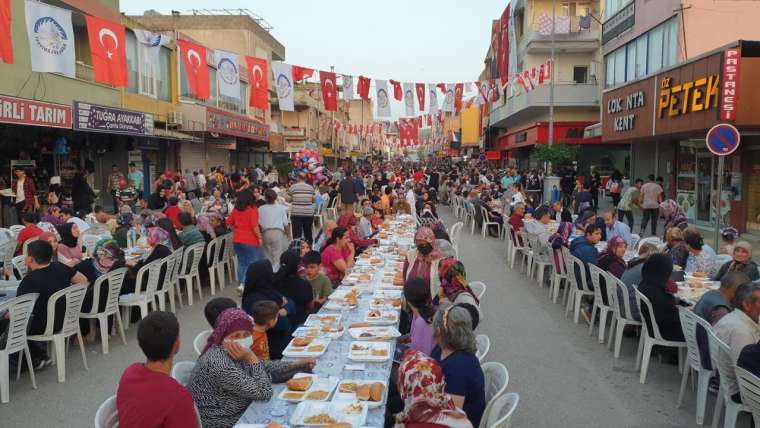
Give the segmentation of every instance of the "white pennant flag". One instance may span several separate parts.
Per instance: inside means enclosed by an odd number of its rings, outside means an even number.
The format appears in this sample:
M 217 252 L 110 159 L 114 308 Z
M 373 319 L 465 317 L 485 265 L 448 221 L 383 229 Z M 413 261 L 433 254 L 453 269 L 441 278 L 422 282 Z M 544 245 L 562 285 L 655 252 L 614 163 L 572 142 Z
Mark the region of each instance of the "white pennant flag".
M 26 0 L 26 25 L 30 48 L 31 64 L 32 71 L 60 73 L 75 79 L 75 43 L 70 10 L 47 5 L 40 2 Z
M 343 91 L 343 99 L 347 101 L 353 100 L 354 88 L 353 80 L 352 76 L 348 75 L 342 75 Z
M 435 84 L 430 83 L 426 86 L 428 87 L 429 109 L 429 115 L 436 116 L 438 112 L 437 92 L 437 88 Z
M 132 29 L 138 42 L 138 52 L 141 59 L 144 64 L 147 64 L 151 67 L 156 67 L 159 63 L 159 56 L 161 47 L 171 41 L 171 38 L 161 33 L 154 33 L 147 30 L 139 29 Z
M 415 115 L 415 94 L 414 83 L 404 82 L 403 85 L 403 99 L 405 106 L 406 116 L 410 117 Z
M 227 97 L 240 99 L 240 77 L 238 61 L 238 55 L 233 53 L 217 49 L 214 51 L 217 68 L 216 74 L 219 94 Z
M 487 104 L 489 101 L 489 81 L 482 81 L 477 83 L 478 87 L 478 91 L 479 93 L 476 99 L 476 104 L 479 105 Z
M 451 113 L 455 112 L 455 84 L 447 84 L 446 87 L 447 88 L 442 107 L 442 112 L 451 112 Z
M 377 80 L 376 78 L 375 83 L 376 88 L 377 108 L 377 113 L 378 117 L 390 117 L 391 113 L 389 97 L 388 92 L 388 84 L 386 80 Z
M 279 102 L 280 111 L 294 111 L 294 90 L 292 70 L 292 65 L 279 61 L 272 61 L 271 64 L 275 87 Z

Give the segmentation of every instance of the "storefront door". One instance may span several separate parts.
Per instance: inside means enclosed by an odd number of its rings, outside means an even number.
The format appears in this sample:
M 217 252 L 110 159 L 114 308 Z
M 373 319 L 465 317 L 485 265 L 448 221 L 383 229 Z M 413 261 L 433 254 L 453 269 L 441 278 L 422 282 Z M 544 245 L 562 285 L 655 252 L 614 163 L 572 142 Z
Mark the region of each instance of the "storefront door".
M 708 152 L 699 152 L 697 155 L 697 190 L 696 194 L 697 202 L 697 223 L 711 223 L 713 219 L 713 207 L 712 194 L 715 187 L 715 179 L 714 175 L 717 168 L 714 161 L 714 156 Z

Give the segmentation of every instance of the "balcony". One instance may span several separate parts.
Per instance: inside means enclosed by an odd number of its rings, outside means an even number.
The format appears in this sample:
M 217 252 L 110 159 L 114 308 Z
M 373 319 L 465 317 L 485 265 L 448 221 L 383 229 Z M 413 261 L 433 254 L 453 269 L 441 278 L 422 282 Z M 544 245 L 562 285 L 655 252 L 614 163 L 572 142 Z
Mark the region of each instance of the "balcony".
M 527 93 L 522 90 L 519 94 L 507 99 L 506 103 L 493 109 L 490 116 L 491 127 L 506 128 L 525 121 L 540 114 L 545 114 L 549 106 L 549 96 L 550 88 L 548 84 L 544 84 Z M 599 108 L 599 87 L 595 84 L 556 83 L 554 91 L 554 106 L 558 108 L 578 107 L 583 108 Z
M 586 53 L 593 52 L 599 49 L 601 45 L 601 29 L 599 24 L 592 18 L 589 29 L 580 29 L 580 21 L 581 17 L 575 16 L 570 16 L 570 32 L 563 34 L 554 34 L 556 52 L 569 53 Z M 544 35 L 539 33 L 538 17 L 536 17 L 534 22 L 530 23 L 520 41 L 518 47 L 518 51 L 524 54 L 546 54 L 551 52 L 551 35 Z

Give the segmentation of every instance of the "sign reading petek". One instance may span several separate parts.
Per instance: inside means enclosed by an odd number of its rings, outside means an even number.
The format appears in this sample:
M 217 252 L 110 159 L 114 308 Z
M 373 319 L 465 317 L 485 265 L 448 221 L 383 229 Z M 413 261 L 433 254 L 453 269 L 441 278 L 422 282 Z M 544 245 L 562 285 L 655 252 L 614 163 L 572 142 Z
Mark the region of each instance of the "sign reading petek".
M 673 117 L 710 109 L 717 107 L 719 95 L 719 84 L 720 78 L 716 75 L 713 75 L 678 84 L 674 83 L 672 77 L 666 77 L 661 80 L 661 85 L 660 98 L 658 106 L 658 117 L 662 119 L 667 112 L 668 117 Z
M 63 128 L 71 128 L 72 124 L 72 109 L 70 106 L 7 96 L 0 95 L 0 123 L 7 123 L 40 126 Z

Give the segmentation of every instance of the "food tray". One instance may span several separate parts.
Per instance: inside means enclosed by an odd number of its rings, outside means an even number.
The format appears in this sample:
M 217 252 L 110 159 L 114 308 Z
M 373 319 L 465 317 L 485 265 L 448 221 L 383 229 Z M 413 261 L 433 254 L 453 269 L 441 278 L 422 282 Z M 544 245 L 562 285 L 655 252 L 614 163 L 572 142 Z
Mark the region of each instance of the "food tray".
M 378 311 L 380 310 L 371 310 L 366 312 L 364 318 L 364 322 L 381 325 L 389 325 L 396 324 L 399 320 L 399 315 L 398 311 L 388 310 Z M 371 312 L 380 312 L 381 316 L 380 318 L 371 318 L 370 315 Z
M 321 378 L 314 374 L 298 373 L 292 378 L 312 377 L 313 381 L 312 385 L 297 398 L 288 396 L 289 393 L 300 393 L 300 391 L 292 391 L 286 388 L 281 391 L 277 398 L 281 400 L 291 402 L 314 401 L 328 401 L 339 382 L 339 378 L 333 377 Z M 327 392 L 327 395 L 317 400 L 307 398 L 308 394 L 317 391 L 323 391 Z
M 294 347 L 292 340 L 285 349 L 282 354 L 283 356 L 296 358 L 303 357 L 318 357 L 324 354 L 326 351 L 330 342 L 330 338 L 316 338 L 308 345 L 304 347 Z M 310 348 L 318 345 L 322 345 L 321 350 L 317 351 L 309 351 L 309 347 Z M 299 348 L 304 350 L 298 351 Z
M 311 416 L 323 413 L 328 415 L 338 422 L 350 423 L 355 428 L 362 426 L 366 421 L 368 406 L 361 402 L 353 401 L 343 401 L 321 402 L 305 401 L 298 404 L 293 412 L 290 419 L 290 423 L 294 425 L 317 426 L 323 426 L 330 423 L 307 423 L 306 419 Z M 349 406 L 355 403 L 361 404 L 362 411 L 356 414 L 346 414 L 345 409 Z
M 395 298 L 375 297 L 373 296 L 370 301 L 370 308 L 389 311 L 393 311 L 400 310 L 402 301 L 399 297 Z M 394 305 L 391 300 L 397 299 L 398 305 Z
M 303 325 L 308 326 L 320 326 L 325 323 L 326 320 L 330 320 L 329 323 L 336 324 L 340 324 L 341 320 L 341 314 L 310 314 Z
M 349 329 L 349 333 L 354 340 L 363 341 L 391 340 L 401 336 L 401 334 L 396 328 L 389 326 L 383 326 L 381 327 L 365 327 Z M 362 336 L 365 331 L 374 334 L 371 336 Z M 379 332 L 384 332 L 387 334 L 383 335 Z
M 381 383 L 383 386 L 383 393 L 381 399 L 377 401 L 366 400 L 361 402 L 366 404 L 370 408 L 378 407 L 383 405 L 386 402 L 388 393 L 388 382 L 383 380 L 341 380 L 334 394 L 334 400 L 356 400 L 356 394 L 353 392 L 340 392 L 341 385 L 345 384 L 370 385 L 376 383 Z
M 379 342 L 355 341 L 350 343 L 349 354 L 349 359 L 354 361 L 375 362 L 379 362 L 386 361 L 391 358 L 391 347 L 389 342 Z M 379 350 L 385 350 L 385 355 L 372 355 L 372 351 L 377 351 Z
M 301 326 L 293 332 L 292 337 L 304 337 L 325 338 L 329 338 L 334 339 L 338 338 L 342 336 L 345 330 L 342 326 L 336 326 L 341 328 L 340 330 L 327 332 L 322 331 L 320 326 Z

